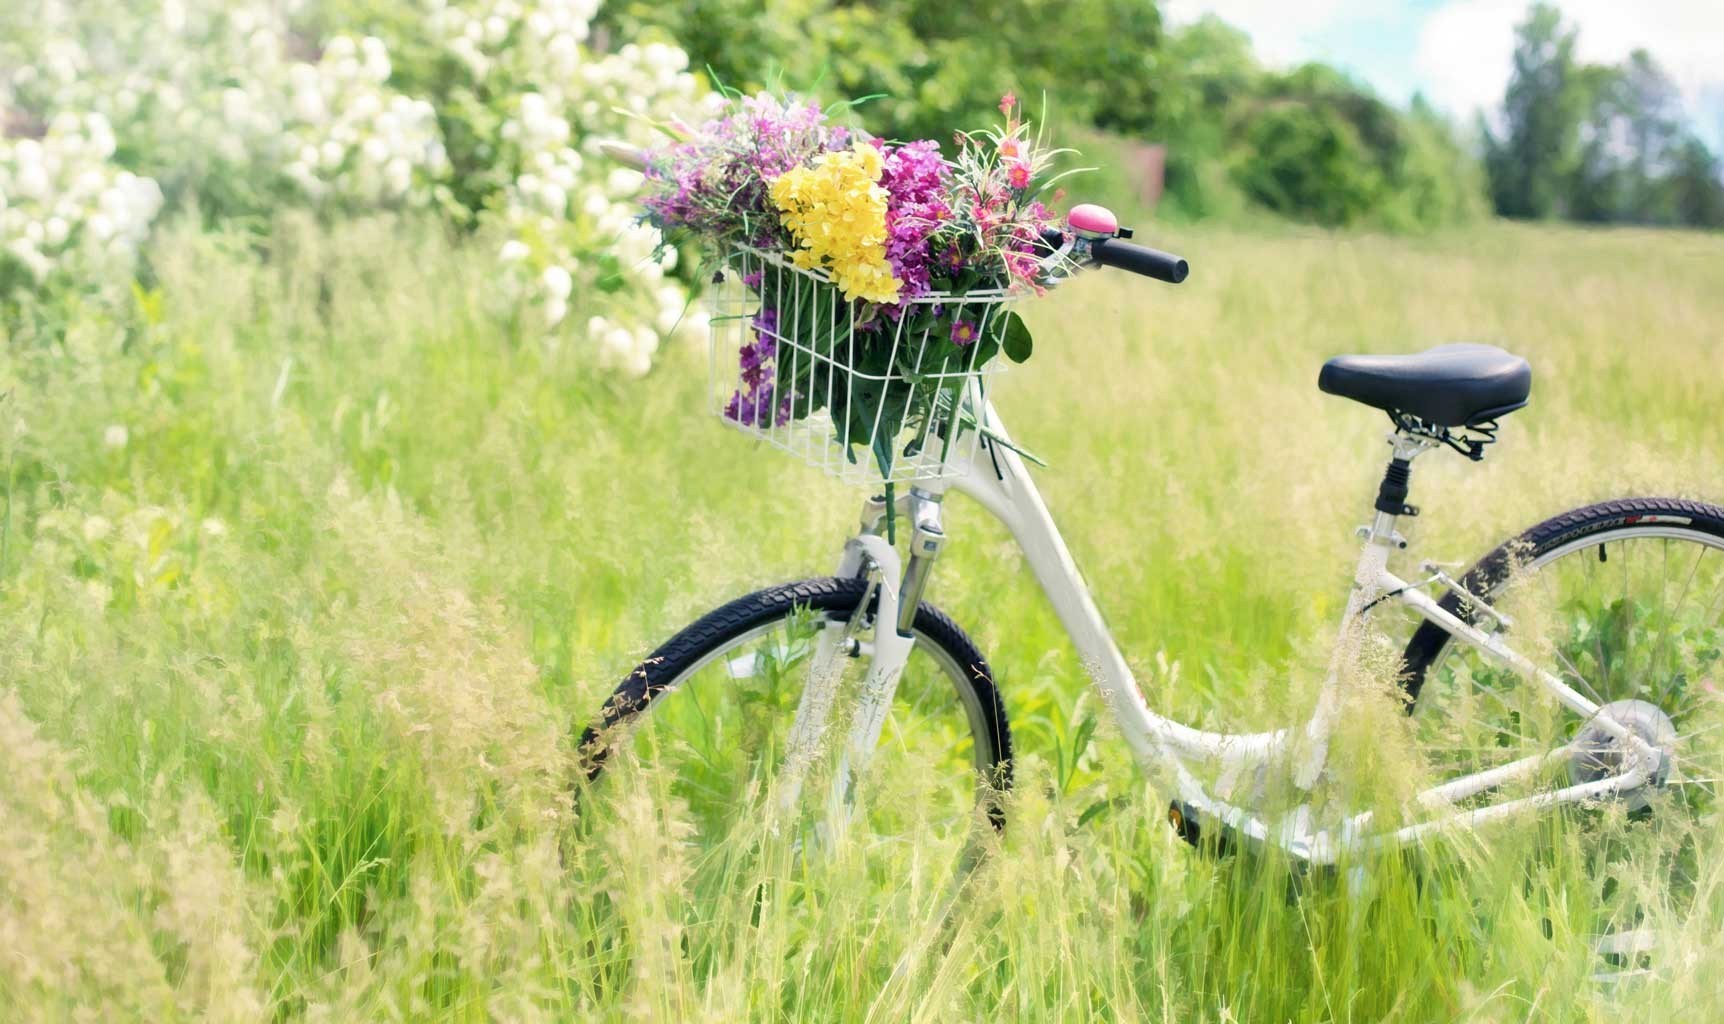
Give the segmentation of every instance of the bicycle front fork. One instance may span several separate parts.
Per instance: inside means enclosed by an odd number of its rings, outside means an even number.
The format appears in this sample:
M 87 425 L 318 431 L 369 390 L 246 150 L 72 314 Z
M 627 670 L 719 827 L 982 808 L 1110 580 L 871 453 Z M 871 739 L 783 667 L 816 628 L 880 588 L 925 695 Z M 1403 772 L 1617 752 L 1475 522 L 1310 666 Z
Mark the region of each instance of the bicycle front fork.
M 831 622 L 821 631 L 792 729 L 780 791 L 781 800 L 787 807 L 798 800 L 802 773 L 815 757 L 840 695 L 839 658 L 869 656 L 869 669 L 856 695 L 847 738 L 833 778 L 828 811 L 828 823 L 841 828 L 854 812 L 856 782 L 864 773 L 881 734 L 907 660 L 914 645 L 913 625 L 920 600 L 945 541 L 941 517 L 941 495 L 914 488 L 891 511 L 907 513 L 911 529 L 909 561 L 903 564 L 896 549 L 881 535 L 889 508 L 884 498 L 871 499 L 865 508 L 859 535 L 847 544 L 839 569 L 839 576 L 878 576 L 873 642 L 865 647 L 856 634 L 867 611 L 866 600 L 848 622 Z
M 945 544 L 942 516 L 943 495 L 912 487 L 905 499 L 898 503 L 907 511 L 912 530 L 909 548 L 910 558 L 903 571 L 898 593 L 896 628 L 900 635 L 909 636 L 917 610 L 936 561 Z M 871 498 L 865 509 L 862 526 L 862 534 L 879 536 L 888 508 L 884 497 Z

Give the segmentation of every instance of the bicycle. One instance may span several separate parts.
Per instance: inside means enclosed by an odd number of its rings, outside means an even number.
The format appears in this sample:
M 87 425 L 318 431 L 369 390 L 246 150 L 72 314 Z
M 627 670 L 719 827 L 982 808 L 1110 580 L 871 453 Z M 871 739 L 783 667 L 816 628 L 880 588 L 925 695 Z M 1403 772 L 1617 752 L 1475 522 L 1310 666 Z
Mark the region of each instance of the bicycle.
M 1482 461 L 1502 419 L 1529 403 L 1532 377 L 1528 362 L 1494 346 L 1447 345 L 1409 356 L 1339 356 L 1322 366 L 1319 389 L 1388 414 L 1391 453 L 1375 498 L 1326 679 L 1308 722 L 1270 731 L 1235 734 L 1194 728 L 1151 710 L 988 395 L 985 366 L 916 378 L 953 396 L 943 422 L 913 441 L 890 471 L 887 493 L 869 498 L 832 574 L 764 589 L 726 603 L 675 634 L 622 681 L 580 739 L 588 777 L 595 780 L 626 738 L 642 759 L 682 760 L 670 777 L 698 820 L 719 831 L 764 807 L 775 822 L 824 842 L 864 821 L 869 835 L 960 835 L 1003 828 L 1014 757 L 1006 708 L 986 658 L 955 621 L 921 599 L 950 535 L 944 517 L 946 495 L 962 494 L 1006 527 L 1135 755 L 1172 779 L 1168 821 L 1189 842 L 1212 832 L 1316 865 L 1560 807 L 1618 801 L 1637 814 L 1664 815 L 1714 803 L 1724 763 L 1724 701 L 1710 678 L 1721 660 L 1718 614 L 1724 601 L 1724 507 L 1678 498 L 1630 498 L 1584 506 L 1546 520 L 1492 551 L 1457 579 L 1431 561 L 1405 576 L 1390 568 L 1410 547 L 1396 526 L 1419 511 L 1408 503 L 1414 460 L 1438 448 Z M 1295 795 L 1311 793 L 1325 774 L 1330 743 L 1349 696 L 1339 678 L 1377 609 L 1394 604 L 1418 618 L 1398 676 L 1422 749 L 1443 777 L 1408 803 L 1405 820 L 1378 827 L 1369 809 L 1320 823 L 1304 803 L 1272 816 L 1261 804 L 1282 775 Z M 1190 271 L 1184 259 L 1133 244 L 1108 210 L 1082 205 L 1044 246 L 1047 287 L 1102 266 L 1178 284 Z M 874 470 L 849 460 L 844 427 L 728 423 L 854 480 Z M 732 273 L 801 273 L 769 254 L 748 251 Z M 715 366 L 725 330 L 749 317 L 732 296 L 729 318 L 714 318 Z M 828 359 L 783 336 L 790 358 Z M 1002 295 L 943 299 L 998 304 Z M 665 698 L 691 693 L 676 709 Z

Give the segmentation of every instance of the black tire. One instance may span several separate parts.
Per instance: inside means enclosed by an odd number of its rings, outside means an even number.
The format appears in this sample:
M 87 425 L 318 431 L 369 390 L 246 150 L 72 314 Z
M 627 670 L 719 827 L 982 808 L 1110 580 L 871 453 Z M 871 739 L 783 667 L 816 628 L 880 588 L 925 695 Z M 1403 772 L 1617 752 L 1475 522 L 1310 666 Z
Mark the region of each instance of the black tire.
M 1662 915 L 1693 912 L 1716 853 L 1724 729 L 1711 681 L 1724 665 L 1716 635 L 1724 599 L 1724 507 L 1678 498 L 1609 500 L 1549 518 L 1487 555 L 1461 579 L 1466 589 L 1509 612 L 1512 622 L 1500 627 L 1451 592 L 1440 606 L 1488 633 L 1501 629 L 1524 650 L 1535 649 L 1551 671 L 1600 706 L 1643 705 L 1651 711 L 1637 720 L 1650 730 L 1668 729 L 1659 745 L 1668 753 L 1658 784 L 1617 794 L 1623 817 L 1593 816 L 1578 835 L 1587 869 L 1597 881 L 1595 919 L 1600 935 L 1627 929 L 1663 948 L 1657 929 L 1641 925 Z M 1578 716 L 1546 713 L 1552 704 L 1539 688 L 1462 644 L 1451 650 L 1449 634 L 1425 621 L 1406 646 L 1404 683 L 1413 730 L 1440 777 L 1465 775 L 1578 741 L 1580 748 L 1524 783 L 1533 789 L 1603 777 L 1615 769 L 1609 741 L 1584 741 L 1585 724 Z M 1618 871 L 1635 883 L 1618 885 Z M 1649 903 L 1644 886 L 1658 887 Z M 1589 803 L 1569 805 L 1582 814 Z
M 1613 500 L 1586 506 L 1547 519 L 1487 554 L 1460 579 L 1467 591 L 1488 599 L 1509 575 L 1514 564 L 1533 561 L 1576 540 L 1599 533 L 1629 531 L 1640 525 L 1649 531 L 1674 520 L 1686 520 L 1682 528 L 1724 539 L 1724 508 L 1711 504 L 1675 498 L 1639 498 Z M 1451 637 L 1439 627 L 1426 621 L 1419 626 L 1405 647 L 1403 684 L 1409 713 L 1414 711 L 1429 669 L 1439 661 Z M 1450 592 L 1439 601 L 1441 607 L 1472 624 L 1475 615 L 1457 594 Z
M 597 719 L 585 729 L 578 747 L 588 781 L 596 780 L 603 770 L 617 729 L 646 712 L 682 678 L 710 656 L 756 630 L 804 610 L 837 621 L 847 621 L 870 591 L 866 579 L 813 578 L 772 587 L 740 597 L 714 610 L 678 632 L 632 670 L 604 703 Z M 985 658 L 959 626 L 936 607 L 921 603 L 912 626 L 919 645 L 932 645 L 963 670 L 965 693 L 953 693 L 954 699 L 965 702 L 978 761 L 988 765 L 982 791 L 1003 795 L 1012 783 L 1012 749 L 1007 714 Z M 984 797 L 986 814 L 996 829 L 1003 827 L 1004 815 L 999 799 Z M 870 600 L 870 615 L 878 601 Z

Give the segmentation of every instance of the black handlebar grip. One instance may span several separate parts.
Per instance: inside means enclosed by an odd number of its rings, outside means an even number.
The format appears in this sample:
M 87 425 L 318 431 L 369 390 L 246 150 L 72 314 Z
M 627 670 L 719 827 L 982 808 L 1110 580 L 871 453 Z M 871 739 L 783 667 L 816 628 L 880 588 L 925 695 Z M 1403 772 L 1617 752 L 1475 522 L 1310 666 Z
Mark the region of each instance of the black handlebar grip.
M 1175 255 L 1111 238 L 1101 238 L 1091 243 L 1091 256 L 1099 264 L 1124 270 L 1173 284 L 1182 283 L 1189 274 L 1189 266 L 1186 260 Z

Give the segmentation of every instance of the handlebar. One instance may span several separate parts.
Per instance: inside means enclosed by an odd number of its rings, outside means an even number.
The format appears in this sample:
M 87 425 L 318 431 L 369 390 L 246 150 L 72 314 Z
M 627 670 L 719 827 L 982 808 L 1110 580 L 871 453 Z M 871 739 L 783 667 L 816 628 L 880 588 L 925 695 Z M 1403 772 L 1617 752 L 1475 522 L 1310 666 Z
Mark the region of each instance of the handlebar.
M 1179 256 L 1127 242 L 1133 232 L 1119 226 L 1112 212 L 1102 207 L 1086 204 L 1072 208 L 1066 230 L 1049 228 L 1042 232 L 1037 250 L 1042 256 L 1043 271 L 1052 277 L 1065 276 L 1059 273 L 1060 267 L 1104 266 L 1121 269 L 1172 284 L 1182 283 L 1189 276 L 1189 263 Z
M 1128 271 L 1172 284 L 1182 283 L 1189 274 L 1189 265 L 1185 259 L 1172 254 L 1113 238 L 1098 238 L 1090 242 L 1090 255 L 1098 264 Z

